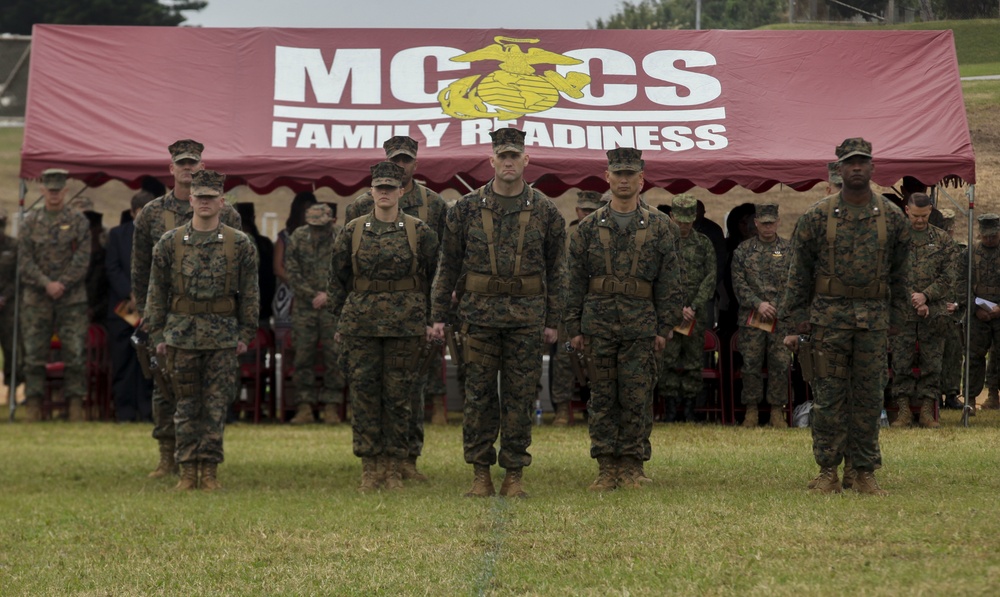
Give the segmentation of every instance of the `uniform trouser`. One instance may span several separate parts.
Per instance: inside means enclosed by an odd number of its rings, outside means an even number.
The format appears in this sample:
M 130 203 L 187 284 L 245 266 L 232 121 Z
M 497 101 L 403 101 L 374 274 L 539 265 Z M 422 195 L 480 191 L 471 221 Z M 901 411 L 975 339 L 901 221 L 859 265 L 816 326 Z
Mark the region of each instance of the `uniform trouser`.
M 656 358 L 654 352 L 654 339 L 650 337 L 626 340 L 596 337 L 586 337 L 591 358 L 596 367 L 597 379 L 590 381 L 591 392 L 588 407 L 588 423 L 591 442 L 591 457 L 629 457 L 646 461 L 651 457 L 650 438 L 652 427 L 652 392 L 656 378 Z
M 986 373 L 986 355 L 993 348 L 1000 348 L 1000 318 L 984 323 L 973 315 L 970 336 L 970 342 L 969 353 L 970 357 L 969 370 L 969 385 L 965 393 L 967 400 L 974 400 L 982 391 Z
M 752 327 L 740 327 L 738 338 L 738 349 L 743 359 L 741 374 L 743 383 L 741 399 L 744 405 L 764 403 L 764 386 L 761 372 L 766 367 L 768 374 L 766 402 L 773 406 L 784 406 L 788 401 L 788 370 L 791 360 L 791 354 L 783 344 L 782 336 Z
M 568 404 L 572 399 L 576 375 L 573 369 L 570 353 L 564 348 L 569 339 L 564 326 L 559 326 L 559 337 L 550 358 L 550 396 L 554 406 Z
M 151 396 L 152 392 L 152 381 L 145 379 L 135 349 L 131 343 L 130 338 L 134 331 L 132 326 L 116 316 L 110 316 L 107 322 L 112 368 L 112 394 L 114 398 L 115 417 L 117 421 L 148 421 L 152 414 Z
M 85 354 L 87 327 L 86 303 L 67 305 L 46 297 L 31 296 L 31 303 L 27 299 L 22 303 L 20 314 L 24 352 L 25 396 L 29 399 L 42 399 L 46 375 L 45 366 L 50 357 L 52 334 L 56 331 L 61 343 L 61 359 L 65 366 L 63 394 L 66 399 L 81 399 L 86 395 Z
M 343 378 L 338 362 L 337 346 L 334 340 L 338 320 L 329 309 L 314 310 L 308 302 L 301 304 L 297 302 L 292 313 L 292 326 L 291 339 L 295 351 L 293 381 L 297 404 L 312 404 L 318 402 L 324 404 L 338 404 L 343 402 Z M 316 365 L 323 365 L 322 383 L 317 384 Z
M 237 382 L 239 369 L 235 347 L 221 349 L 199 350 L 185 349 L 167 346 L 167 368 L 170 373 L 171 384 L 177 399 L 174 423 L 176 434 L 175 458 L 178 463 L 191 463 L 199 460 L 217 463 L 223 462 L 223 439 L 226 411 L 232 399 Z
M 873 471 L 880 460 L 879 444 L 879 420 L 883 404 L 886 370 L 887 330 L 845 329 L 825 328 L 813 325 L 814 350 L 823 352 L 827 358 L 829 371 L 826 377 L 817 377 L 811 382 L 814 396 L 812 437 L 814 457 L 820 468 L 836 468 L 844 457 L 848 458 L 856 470 Z
M 673 337 L 667 341 L 666 348 L 660 353 L 658 389 L 660 397 L 677 398 L 691 400 L 700 395 L 704 385 L 702 374 L 704 355 L 705 329 L 702 321 L 696 321 L 694 328 L 688 337 L 674 331 Z
M 348 370 L 348 383 L 352 408 L 353 453 L 359 457 L 385 456 L 398 459 L 406 458 L 408 454 L 408 434 L 411 411 L 411 396 L 416 380 L 415 354 L 419 349 L 420 337 L 366 337 L 342 335 Z
M 900 333 L 888 339 L 892 352 L 892 360 L 894 375 L 891 387 L 892 396 L 897 400 L 907 398 L 912 406 L 919 406 L 922 400 L 938 400 L 940 396 L 940 380 L 946 331 L 946 322 L 941 318 L 930 318 L 917 322 L 908 322 L 900 329 Z M 914 369 L 919 370 L 919 377 L 915 376 Z
M 0 310 L 0 351 L 2 349 L 4 365 L 4 383 L 9 386 L 14 375 L 13 335 L 14 331 L 14 305 L 12 300 Z M 24 351 L 23 344 L 19 344 L 17 359 L 20 365 L 23 365 L 24 355 Z M 16 378 L 18 383 L 23 383 L 23 367 L 19 365 Z
M 537 396 L 537 385 L 541 372 L 542 327 L 538 326 L 511 328 L 497 328 L 472 325 L 468 328 L 466 345 L 471 347 L 467 350 L 463 436 L 465 462 L 470 464 L 491 466 L 497 462 L 504 469 L 521 468 L 531 464 L 531 455 L 526 451 L 531 442 L 531 411 Z M 470 341 L 491 351 L 485 354 L 469 345 Z M 494 445 L 499 435 L 501 445 L 498 461 Z M 499 372 L 499 392 L 496 384 Z
M 1000 356 L 995 357 L 996 353 L 992 349 L 987 356 L 986 375 L 986 387 L 989 389 L 996 389 L 1000 388 Z
M 941 392 L 946 395 L 958 395 L 960 392 L 963 374 L 964 342 L 964 332 L 963 327 L 951 319 L 945 319 L 943 323 L 944 337 L 944 346 L 940 380 Z
M 444 355 L 443 348 L 439 357 L 435 359 L 422 379 L 414 379 L 415 386 L 411 394 L 411 411 L 408 435 L 408 457 L 416 458 L 421 455 L 424 441 L 424 426 L 425 404 L 427 399 L 435 400 L 447 393 L 443 376 Z M 419 362 L 416 366 L 422 365 Z

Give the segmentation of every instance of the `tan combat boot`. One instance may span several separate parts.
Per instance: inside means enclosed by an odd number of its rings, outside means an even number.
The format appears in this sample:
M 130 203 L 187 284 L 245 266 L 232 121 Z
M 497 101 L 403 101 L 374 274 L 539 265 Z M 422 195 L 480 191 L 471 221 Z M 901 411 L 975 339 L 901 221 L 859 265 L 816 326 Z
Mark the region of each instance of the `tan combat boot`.
M 339 405 L 335 403 L 331 403 L 324 406 L 323 418 L 323 422 L 328 425 L 336 425 L 342 422 L 339 413 Z
M 906 428 L 910 426 L 912 422 L 912 414 L 909 405 L 909 399 L 905 397 L 900 397 L 897 401 L 898 410 L 896 419 L 891 423 L 890 427 L 895 428 Z
M 857 470 L 853 468 L 851 461 L 845 457 L 844 464 L 844 471 L 841 483 L 843 489 L 851 489 L 857 477 Z
M 874 472 L 870 471 L 857 471 L 857 476 L 853 484 L 852 489 L 862 494 L 878 496 L 886 496 L 890 494 L 885 490 L 881 489 L 875 477 Z
M 404 460 L 400 460 L 399 463 L 400 470 L 403 480 L 410 480 L 420 482 L 427 482 L 428 478 L 418 470 L 416 465 L 417 457 L 415 456 L 411 456 Z
M 819 475 L 810 482 L 809 492 L 816 494 L 842 493 L 842 486 L 838 477 L 837 469 L 834 466 L 829 468 L 821 468 Z
M 85 415 L 82 403 L 82 397 L 77 397 L 68 400 L 68 422 L 85 422 Z
M 1000 394 L 996 388 L 989 388 L 987 400 L 979 407 L 983 410 L 995 410 L 1000 409 Z
M 934 399 L 924 399 L 921 404 L 921 409 L 919 415 L 919 426 L 926 428 L 939 428 L 940 426 L 939 422 L 934 417 Z
M 299 403 L 296 408 L 296 413 L 289 422 L 293 425 L 299 425 L 314 423 L 314 418 L 311 405 L 307 403 Z
M 611 491 L 617 488 L 617 479 L 618 473 L 614 458 L 607 456 L 602 456 L 597 458 L 599 469 L 598 477 L 588 486 L 588 491 L 599 492 Z
M 500 495 L 509 498 L 527 498 L 528 494 L 523 490 L 522 472 L 522 468 L 512 468 L 507 470 L 500 489 Z
M 556 404 L 555 415 L 553 421 L 553 426 L 560 427 L 564 427 L 569 425 L 573 422 L 568 403 Z
M 653 483 L 653 479 L 647 476 L 644 471 L 644 462 L 640 459 L 636 461 L 636 479 L 641 483 Z
M 384 488 L 388 491 L 399 491 L 404 488 L 403 479 L 400 468 L 401 460 L 394 458 L 384 457 L 385 467 Z
M 619 488 L 630 489 L 640 489 L 644 486 L 639 478 L 640 474 L 640 461 L 630 457 L 621 457 L 618 461 L 619 465 L 618 470 L 617 484 Z
M 781 428 L 786 429 L 788 426 L 782 407 L 774 405 L 772 405 L 770 416 L 769 425 L 774 428 Z
M 464 494 L 464 497 L 491 497 L 495 495 L 495 490 L 492 481 L 490 471 L 490 467 L 485 465 L 474 465 L 474 480 L 472 488 Z
M 759 417 L 758 406 L 756 403 L 746 404 L 746 413 L 745 418 L 742 424 L 742 427 L 747 428 L 756 428 L 758 425 Z
M 200 479 L 199 484 L 201 489 L 205 491 L 214 491 L 223 488 L 217 479 L 217 471 L 218 463 L 202 460 L 200 466 Z
M 377 490 L 380 484 L 377 471 L 378 462 L 376 457 L 362 457 L 362 476 L 358 491 L 362 493 L 369 493 Z
M 24 421 L 30 423 L 38 422 L 41 421 L 41 410 L 40 399 L 36 398 L 30 398 L 25 401 L 23 406 L 25 414 Z
M 149 478 L 161 478 L 170 475 L 177 474 L 178 470 L 174 455 L 175 449 L 174 442 L 162 441 L 162 439 L 159 443 L 160 460 L 156 468 L 146 476 Z
M 189 462 L 180 464 L 180 480 L 174 488 L 177 491 L 186 491 L 196 489 L 198 484 L 198 462 Z
M 433 412 L 431 418 L 431 425 L 447 425 L 447 415 L 445 402 L 446 396 L 434 396 L 432 400 Z

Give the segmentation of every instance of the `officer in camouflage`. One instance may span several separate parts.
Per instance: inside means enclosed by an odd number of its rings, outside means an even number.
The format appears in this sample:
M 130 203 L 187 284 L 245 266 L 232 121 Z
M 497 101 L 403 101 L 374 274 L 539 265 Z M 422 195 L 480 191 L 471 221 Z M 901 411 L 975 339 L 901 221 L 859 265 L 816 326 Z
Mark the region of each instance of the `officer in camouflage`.
M 979 228 L 979 241 L 973 248 L 973 277 L 972 284 L 973 300 L 984 299 L 996 306 L 975 305 L 970 333 L 968 387 L 965 392 L 966 404 L 972 408 L 971 414 L 975 412 L 976 399 L 982 391 L 986 374 L 986 354 L 994 352 L 990 349 L 1000 347 L 1000 283 L 1000 216 L 993 213 L 987 213 L 977 217 Z M 958 296 L 960 305 L 964 305 L 966 299 L 964 292 Z M 965 287 L 967 276 L 961 275 L 961 288 Z M 967 263 L 967 251 L 962 258 L 962 263 Z
M 323 203 L 312 205 L 306 212 L 306 226 L 300 227 L 292 234 L 286 254 L 286 269 L 290 285 L 296 298 L 292 312 L 292 341 L 295 352 L 293 381 L 296 394 L 297 412 L 291 423 L 300 424 L 313 422 L 313 404 L 317 402 L 323 405 L 323 420 L 328 424 L 340 423 L 339 409 L 343 401 L 343 381 L 339 373 L 338 358 L 334 338 L 336 331 L 337 319 L 330 308 L 329 289 L 334 242 L 337 235 L 330 206 Z M 318 359 L 323 366 L 323 380 L 318 389 L 315 371 Z
M 235 394 L 239 369 L 237 357 L 245 352 L 256 335 L 259 310 L 259 290 L 256 246 L 246 234 L 222 223 L 220 217 L 225 201 L 223 190 L 225 176 L 211 170 L 199 170 L 193 174 L 190 195 L 193 214 L 191 221 L 164 234 L 154 247 L 145 314 L 150 337 L 159 356 L 165 358 L 176 401 L 174 424 L 176 431 L 176 462 L 180 464 L 181 474 L 176 490 L 202 489 L 210 492 L 221 487 L 217 479 L 217 467 L 223 460 L 223 433 L 227 407 Z
M 431 341 L 428 291 L 435 269 L 438 246 L 437 236 L 427 224 L 399 209 L 404 168 L 386 160 L 371 167 L 374 210 L 349 222 L 336 241 L 332 260 L 331 308 L 338 319 L 337 335 L 346 356 L 352 408 L 353 453 L 362 459 L 362 476 L 359 491 L 370 492 L 382 486 L 388 490 L 402 490 L 403 468 L 408 461 L 408 437 L 412 409 L 411 394 L 418 383 L 422 361 L 418 356 L 422 347 Z
M 21 278 L 20 327 L 24 349 L 25 407 L 27 421 L 39 421 L 45 381 L 45 366 L 49 358 L 51 341 L 54 330 L 60 338 L 62 359 L 65 364 L 64 396 L 68 405 L 69 421 L 84 421 L 83 398 L 86 393 L 85 364 L 85 343 L 87 335 L 87 297 L 84 283 L 92 248 L 88 220 L 84 215 L 64 205 L 68 172 L 60 169 L 48 169 L 42 173 L 43 207 L 26 215 L 19 231 L 17 253 Z
M 783 323 L 803 334 L 812 334 L 808 344 L 802 343 L 799 358 L 805 372 L 810 373 L 814 397 L 813 418 L 813 453 L 821 473 L 812 481 L 812 493 L 839 493 L 842 489 L 837 469 L 842 459 L 850 460 L 856 473 L 852 488 L 863 494 L 886 495 L 875 480 L 874 471 L 879 459 L 878 436 L 886 374 L 887 333 L 901 329 L 910 297 L 906 289 L 909 266 L 910 226 L 900 210 L 870 189 L 873 170 L 871 144 L 861 138 L 849 138 L 835 149 L 844 186 L 839 193 L 820 200 L 799 218 L 793 237 L 789 282 L 778 314 Z M 785 336 L 785 345 L 794 350 L 800 350 L 799 336 Z
M 489 468 L 499 459 L 493 445 L 500 434 L 499 465 L 507 471 L 499 494 L 508 497 L 526 497 L 522 477 L 523 467 L 530 465 L 531 407 L 537 396 L 536 385 L 540 377 L 542 343 L 557 342 L 559 317 L 558 296 L 563 270 L 562 255 L 565 249 L 565 222 L 553 202 L 527 184 L 522 177 L 530 158 L 524 151 L 524 133 L 511 127 L 492 131 L 494 179 L 462 198 L 448 212 L 438 271 L 431 294 L 435 335 L 442 340 L 453 291 L 459 293 L 458 316 L 464 341 L 466 375 L 463 435 L 465 460 L 474 466 L 475 478 L 467 497 L 487 497 L 495 494 Z M 500 376 L 499 400 L 497 389 L 498 372 Z
M 570 352 L 565 349 L 565 345 L 570 339 L 566 331 L 565 324 L 560 323 L 559 330 L 559 338 L 550 356 L 550 394 L 555 412 L 553 426 L 566 426 L 574 423 L 570 407 L 570 403 L 574 395 L 574 385 L 575 375 L 571 359 Z M 579 191 L 575 208 L 577 219 L 568 224 L 567 239 L 569 240 L 581 221 L 589 215 L 604 205 L 601 193 L 594 191 Z
M 403 195 L 399 202 L 399 207 L 403 212 L 424 222 L 436 233 L 439 242 L 443 235 L 446 215 L 448 207 L 440 195 L 417 182 L 414 178 L 417 166 L 418 143 L 409 136 L 394 136 L 386 141 L 383 145 L 387 160 L 400 166 L 403 170 L 402 181 Z M 432 423 L 446 424 L 445 400 L 447 392 L 442 374 L 444 351 L 440 350 L 440 357 L 434 366 L 429 367 L 425 378 L 417 380 L 417 386 L 411 394 L 411 421 L 408 436 L 408 460 L 404 463 L 403 478 L 424 481 L 428 480 L 417 468 L 416 461 L 422 453 L 424 435 L 425 398 L 431 400 L 433 407 Z M 366 192 L 349 205 L 347 212 L 347 222 L 373 211 L 374 203 L 371 193 Z
M 647 480 L 641 463 L 650 458 L 649 438 L 652 428 L 652 393 L 656 377 L 656 355 L 666 347 L 672 328 L 682 320 L 683 299 L 675 237 L 666 217 L 657 211 L 649 211 L 638 204 L 643 182 L 642 152 L 628 147 L 609 151 L 606 175 L 613 196 L 609 203 L 583 220 L 571 237 L 565 295 L 565 324 L 573 348 L 586 354 L 591 377 L 588 416 L 592 458 L 597 460 L 600 474 L 588 488 L 593 491 L 609 491 L 619 487 L 637 489 Z
M 912 227 L 910 243 L 910 276 L 907 283 L 910 294 L 906 320 L 899 334 L 889 338 L 894 374 L 890 390 L 898 408 L 898 415 L 891 427 L 907 427 L 912 423 L 911 406 L 920 406 L 919 424 L 923 427 L 936 428 L 940 426 L 934 416 L 934 408 L 941 395 L 940 378 L 945 340 L 951 315 L 947 306 L 949 302 L 954 302 L 955 274 L 954 266 L 956 250 L 955 244 L 946 232 L 929 224 L 933 205 L 930 197 L 923 193 L 912 193 L 908 199 L 904 209 Z
M 743 359 L 741 375 L 743 381 L 742 401 L 746 408 L 746 416 L 742 426 L 750 428 L 756 427 L 759 421 L 758 405 L 765 399 L 762 371 L 765 367 L 769 374 L 766 400 L 771 405 L 770 426 L 780 428 L 788 427 L 782 410 L 788 401 L 787 375 L 792 355 L 783 344 L 784 328 L 777 329 L 777 312 L 787 284 L 788 266 L 791 260 L 791 244 L 777 234 L 779 222 L 779 206 L 775 203 L 757 203 L 755 207 L 756 236 L 740 244 L 734 253 L 732 265 L 733 287 L 740 305 L 738 347 Z M 765 325 L 770 322 L 776 325 L 770 332 L 750 323 L 751 317 Z
M 139 315 L 145 319 L 145 307 L 151 271 L 153 248 L 165 232 L 188 223 L 192 217 L 193 211 L 190 201 L 192 177 L 194 173 L 203 169 L 202 154 L 204 147 L 201 143 L 190 139 L 182 139 L 167 147 L 171 157 L 169 169 L 175 183 L 171 192 L 148 203 L 135 220 L 131 269 L 132 290 Z M 157 478 L 176 473 L 177 468 L 174 461 L 175 445 L 174 416 L 176 401 L 169 388 L 162 388 L 155 384 L 152 399 L 154 425 L 152 435 L 158 441 L 160 457 L 157 467 L 147 476 Z M 235 229 L 241 229 L 240 217 L 233 207 L 227 203 L 222 208 L 221 218 L 223 223 Z
M 696 401 L 703 391 L 702 368 L 708 303 L 715 291 L 717 258 L 713 245 L 708 237 L 692 228 L 697 215 L 697 200 L 690 195 L 682 194 L 673 198 L 670 217 L 679 229 L 679 262 L 683 271 L 681 279 L 683 298 L 682 321 L 678 327 L 687 333 L 676 332 L 659 357 L 659 371 L 658 392 L 666 407 L 666 421 L 673 421 L 679 406 L 682 410 L 685 421 L 693 422 Z

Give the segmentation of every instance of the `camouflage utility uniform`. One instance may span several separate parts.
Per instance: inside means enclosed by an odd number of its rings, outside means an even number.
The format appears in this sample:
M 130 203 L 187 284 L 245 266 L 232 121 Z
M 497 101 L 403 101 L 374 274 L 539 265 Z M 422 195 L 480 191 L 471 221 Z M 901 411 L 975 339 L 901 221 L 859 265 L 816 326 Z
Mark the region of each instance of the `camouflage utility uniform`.
M 977 317 L 974 311 L 971 321 L 969 356 L 969 375 L 968 386 L 965 390 L 966 403 L 974 406 L 977 398 L 982 391 L 987 374 L 986 355 L 990 352 L 991 359 L 1000 345 L 1000 318 L 994 318 L 984 322 Z M 1000 248 L 985 247 L 980 241 L 973 246 L 973 277 L 972 284 L 973 300 L 981 298 L 1000 305 Z M 983 216 L 980 216 L 980 230 L 984 230 Z M 961 275 L 962 285 L 968 279 L 966 275 Z M 960 299 L 961 304 L 965 302 L 964 294 Z M 963 262 L 968 258 L 964 253 Z M 995 226 L 991 231 L 996 232 Z M 973 305 L 972 309 L 978 308 Z
M 17 256 L 20 262 L 21 289 L 22 293 L 20 312 L 21 337 L 24 348 L 25 397 L 32 409 L 41 403 L 44 392 L 46 364 L 49 360 L 53 333 L 57 333 L 61 343 L 61 359 L 65 364 L 64 396 L 71 409 L 80 409 L 73 418 L 82 418 L 82 399 L 86 395 L 85 350 L 88 322 L 85 280 L 92 247 L 88 220 L 84 215 L 66 206 L 54 213 L 43 208 L 27 213 L 19 230 Z M 51 282 L 62 282 L 66 292 L 58 299 L 52 299 L 44 288 Z
M 166 364 L 176 401 L 174 424 L 176 431 L 176 461 L 182 468 L 197 463 L 214 466 L 223 461 L 223 435 L 226 410 L 235 393 L 239 371 L 236 348 L 239 342 L 249 345 L 255 337 L 258 323 L 259 301 L 257 254 L 253 241 L 244 233 L 222 224 L 214 231 L 196 231 L 190 223 L 167 232 L 154 247 L 147 300 L 144 313 L 153 347 L 165 341 L 167 348 Z

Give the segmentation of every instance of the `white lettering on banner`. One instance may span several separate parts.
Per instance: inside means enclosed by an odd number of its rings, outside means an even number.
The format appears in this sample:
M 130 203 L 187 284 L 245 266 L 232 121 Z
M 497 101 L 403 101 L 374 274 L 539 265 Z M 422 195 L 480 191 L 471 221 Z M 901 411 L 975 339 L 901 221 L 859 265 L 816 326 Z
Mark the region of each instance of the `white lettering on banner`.
M 454 48 L 439 46 L 410 48 L 401 51 L 394 56 L 390 66 L 390 87 L 393 96 L 400 101 L 417 104 L 435 104 L 438 93 L 457 79 L 443 79 L 438 82 L 436 90 L 430 94 L 426 92 L 427 79 L 425 72 L 425 60 L 434 57 L 437 72 L 447 71 L 468 70 L 472 66 L 468 63 L 451 62 L 450 58 L 461 55 L 464 51 Z
M 673 86 L 659 87 L 647 87 L 645 91 L 648 99 L 661 105 L 670 106 L 689 106 L 703 104 L 714 100 L 721 96 L 721 84 L 716 78 L 706 74 L 687 71 L 675 68 L 676 62 L 682 62 L 687 66 L 702 67 L 713 66 L 717 63 L 713 55 L 700 51 L 684 51 L 662 50 L 647 55 L 642 61 L 643 69 L 650 76 L 663 81 L 678 84 Z M 690 92 L 683 96 L 677 92 L 678 86 L 686 87 Z
M 367 49 L 337 49 L 328 70 L 320 49 L 283 47 L 278 45 L 275 49 L 275 84 L 274 101 L 306 102 L 306 82 L 308 81 L 318 103 L 339 104 L 349 78 L 351 82 L 351 104 L 381 104 L 381 50 L 377 48 Z
M 636 72 L 635 62 L 629 55 L 619 51 L 610 49 L 581 49 L 565 52 L 566 56 L 582 60 L 584 64 L 571 66 L 557 65 L 555 70 L 565 77 L 570 72 L 581 72 L 590 76 L 594 74 L 591 68 L 591 60 L 601 64 L 601 75 L 623 75 L 634 76 Z M 637 86 L 633 84 L 604 84 L 603 93 L 599 98 L 593 95 L 592 84 L 582 89 L 583 97 L 578 99 L 566 96 L 565 99 L 571 102 L 591 106 L 611 106 L 622 105 L 635 99 L 637 95 Z
M 581 126 L 525 120 L 521 128 L 525 131 L 526 147 L 569 149 L 583 148 L 605 151 L 619 147 L 633 147 L 646 151 L 662 151 L 680 152 L 698 148 L 704 150 L 720 150 L 728 146 L 725 126 L 717 123 L 704 125 L 694 128 L 678 125 L 660 127 L 653 125 L 629 126 Z M 405 134 L 406 126 L 340 123 L 336 124 L 304 123 L 300 125 L 292 122 L 274 121 L 272 125 L 272 143 L 274 147 L 294 147 L 300 149 L 377 149 L 389 136 Z M 486 150 L 491 144 L 490 132 L 498 128 L 494 121 L 487 119 L 461 120 L 460 145 L 464 147 L 480 147 Z M 417 129 L 425 136 L 422 145 L 428 147 L 439 147 L 451 124 L 447 123 L 419 124 Z

